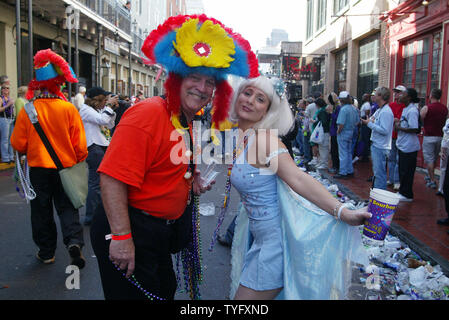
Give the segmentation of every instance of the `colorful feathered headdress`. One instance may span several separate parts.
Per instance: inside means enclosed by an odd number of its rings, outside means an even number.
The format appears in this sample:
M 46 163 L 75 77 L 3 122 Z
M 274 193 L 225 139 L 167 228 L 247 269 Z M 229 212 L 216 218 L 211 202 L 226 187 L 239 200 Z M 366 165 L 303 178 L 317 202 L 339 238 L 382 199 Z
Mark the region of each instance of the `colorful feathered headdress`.
M 49 93 L 56 95 L 65 100 L 66 100 L 60 89 L 61 85 L 66 82 L 77 83 L 78 81 L 74 72 L 64 58 L 49 49 L 38 51 L 34 57 L 35 78 L 29 83 L 26 98 L 29 100 L 33 98 L 35 90 L 47 89 Z
M 259 76 L 257 58 L 251 50 L 250 43 L 240 35 L 227 28 L 220 21 L 203 15 L 182 15 L 169 18 L 156 29 L 152 31 L 143 44 L 142 51 L 148 59 L 144 61 L 149 64 L 158 64 L 164 67 L 169 75 L 164 85 L 165 87 L 168 107 L 172 117 L 172 121 L 175 126 L 179 123 L 180 107 L 179 89 L 183 78 L 192 73 L 199 73 L 214 77 L 216 81 L 216 87 L 213 104 L 213 116 L 212 121 L 216 127 L 227 118 L 233 90 L 226 80 L 228 75 L 233 75 L 250 78 Z

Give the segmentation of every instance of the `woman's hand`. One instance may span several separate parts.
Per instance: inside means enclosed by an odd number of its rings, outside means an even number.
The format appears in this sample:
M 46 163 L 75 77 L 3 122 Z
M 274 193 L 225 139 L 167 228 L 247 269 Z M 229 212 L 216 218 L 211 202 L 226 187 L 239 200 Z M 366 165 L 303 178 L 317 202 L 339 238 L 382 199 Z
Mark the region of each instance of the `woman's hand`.
M 342 210 L 340 217 L 342 221 L 352 226 L 364 225 L 365 220 L 371 218 L 372 214 L 367 211 L 367 207 L 362 208 L 354 210 L 351 210 L 345 207 Z

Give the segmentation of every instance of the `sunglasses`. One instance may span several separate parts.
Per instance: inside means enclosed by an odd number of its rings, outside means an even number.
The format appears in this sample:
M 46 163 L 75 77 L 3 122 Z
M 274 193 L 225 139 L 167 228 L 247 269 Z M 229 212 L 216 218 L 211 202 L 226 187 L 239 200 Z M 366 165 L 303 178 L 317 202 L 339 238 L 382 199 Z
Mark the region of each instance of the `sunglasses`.
M 11 88 L 7 87 L 3 87 L 0 89 L 4 90 L 2 89 L 8 89 L 9 90 Z

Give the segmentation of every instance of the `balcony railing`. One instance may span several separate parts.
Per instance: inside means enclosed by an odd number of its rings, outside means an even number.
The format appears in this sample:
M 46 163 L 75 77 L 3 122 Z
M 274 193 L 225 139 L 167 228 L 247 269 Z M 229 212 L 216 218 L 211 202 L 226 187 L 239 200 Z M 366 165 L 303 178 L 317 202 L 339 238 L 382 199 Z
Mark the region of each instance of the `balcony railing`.
M 120 29 L 127 34 L 131 35 L 131 16 L 129 11 L 123 7 L 123 6 L 119 1 L 113 0 L 77 0 L 77 1 Z

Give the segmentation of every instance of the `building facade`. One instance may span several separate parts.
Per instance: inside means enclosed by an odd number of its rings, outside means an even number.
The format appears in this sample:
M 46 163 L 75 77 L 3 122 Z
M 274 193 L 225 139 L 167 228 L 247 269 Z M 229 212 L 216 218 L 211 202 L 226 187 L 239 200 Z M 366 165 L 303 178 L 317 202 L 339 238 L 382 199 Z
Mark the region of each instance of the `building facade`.
M 442 103 L 449 104 L 448 90 L 449 68 L 449 2 L 441 0 L 428 1 L 428 5 L 423 5 L 422 1 L 410 0 L 389 11 L 383 19 L 388 25 L 388 32 L 387 36 L 390 47 L 390 62 L 392 66 L 389 81 L 393 85 L 402 84 L 408 87 L 414 87 L 418 92 L 419 96 L 425 103 L 429 102 L 428 97 L 432 88 L 439 88 L 443 91 Z
M 18 86 L 27 84 L 33 76 L 33 56 L 39 50 L 50 48 L 65 58 L 71 65 L 78 77 L 79 84 L 67 85 L 73 96 L 81 85 L 88 87 L 101 86 L 110 91 L 120 94 L 132 96 L 141 91 L 148 97 L 162 94 L 164 74 L 156 81 L 159 67 L 145 65 L 142 59 L 141 47 L 145 38 L 151 30 L 166 19 L 167 0 L 151 0 L 148 7 L 148 1 L 140 0 L 131 0 L 131 6 L 125 6 L 127 1 L 121 0 L 0 0 L 0 75 L 8 75 L 11 81 L 11 95 L 15 97 Z
M 381 85 L 388 85 L 388 72 L 390 67 L 389 46 L 386 42 L 386 23 L 378 18 L 385 12 L 394 6 L 393 1 L 383 0 L 306 0 L 307 19 L 305 27 L 306 32 L 303 50 L 302 67 L 307 66 L 306 70 L 313 70 L 317 73 L 302 82 L 304 95 L 311 94 L 315 91 L 319 91 L 326 95 L 331 92 L 349 91 L 351 95 L 361 98 L 364 93 L 371 93 L 374 88 Z
M 438 88 L 442 90 L 441 102 L 447 106 L 449 101 L 449 2 L 445 0 L 437 0 L 429 1 L 423 6 L 423 1 L 409 0 L 403 2 L 388 12 L 382 19 L 387 25 L 386 38 L 389 44 L 389 62 L 391 66 L 388 76 L 390 87 L 401 84 L 416 89 L 423 105 L 428 103 L 430 93 L 433 88 Z M 424 166 L 422 152 L 418 152 L 417 166 Z M 419 135 L 421 142 L 423 137 Z

